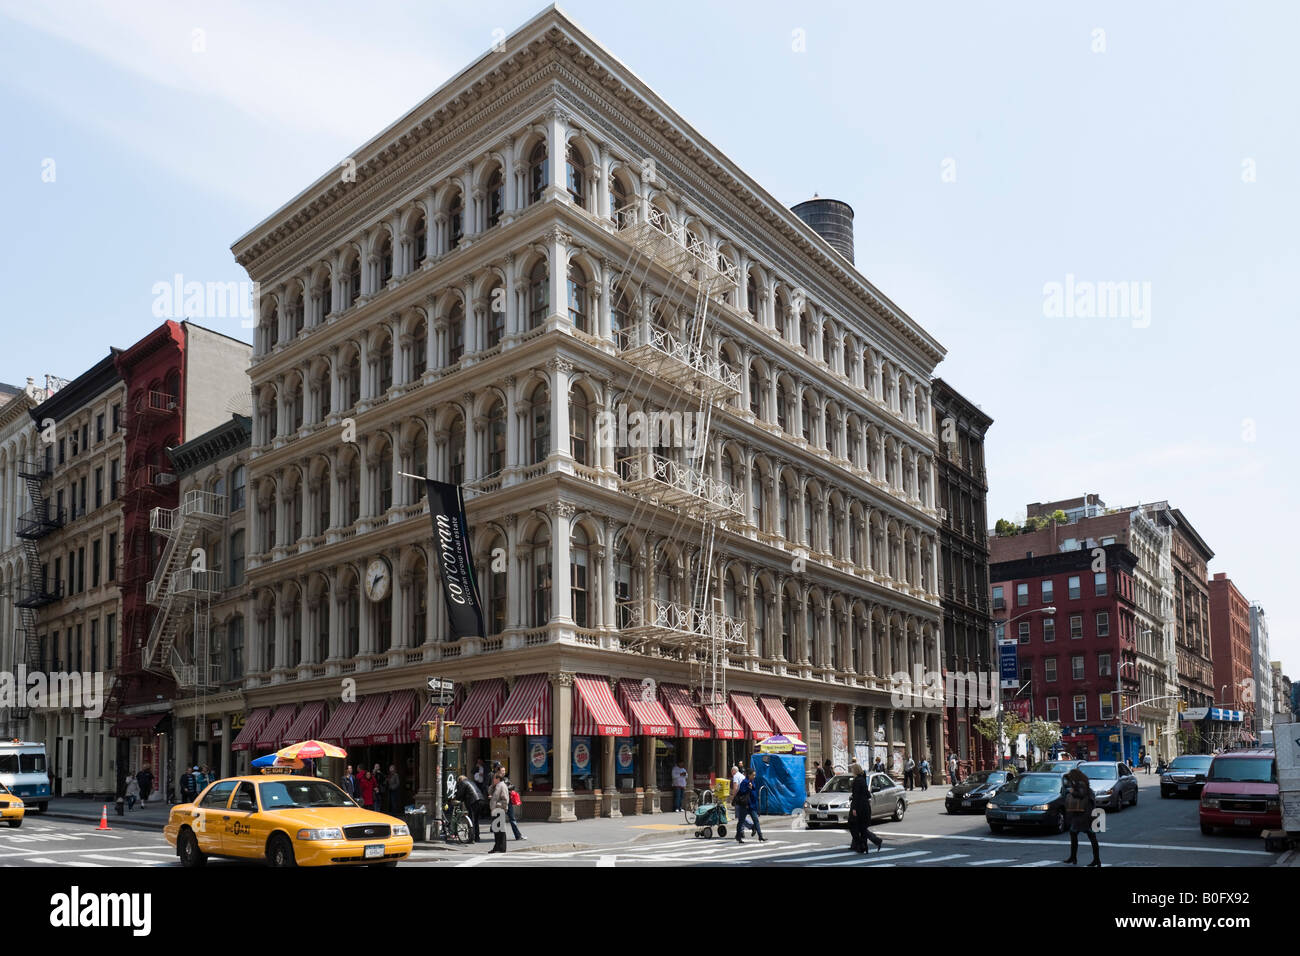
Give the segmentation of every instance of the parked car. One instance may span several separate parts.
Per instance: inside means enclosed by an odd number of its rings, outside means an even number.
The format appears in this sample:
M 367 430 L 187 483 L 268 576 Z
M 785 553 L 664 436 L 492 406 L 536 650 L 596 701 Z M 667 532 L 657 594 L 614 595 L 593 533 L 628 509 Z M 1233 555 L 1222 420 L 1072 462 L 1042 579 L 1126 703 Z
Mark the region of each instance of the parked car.
M 945 798 L 945 807 L 948 813 L 953 814 L 961 812 L 984 812 L 991 797 L 996 794 L 999 788 L 1016 775 L 1005 771 L 981 771 L 972 773 L 948 791 Z
M 1057 773 L 1065 773 L 1085 762 L 1077 759 L 1068 759 L 1062 758 L 1052 760 L 1042 761 L 1034 766 L 1032 772 Z
M 998 833 L 1008 826 L 1033 827 L 1061 833 L 1066 829 L 1065 807 L 1066 787 L 1063 774 L 1051 773 L 1027 773 L 1016 776 L 1005 783 L 989 801 L 985 812 L 986 820 L 992 833 Z
M 1203 790 L 1209 768 L 1213 759 L 1212 755 L 1195 755 L 1189 754 L 1176 757 L 1165 769 L 1161 776 L 1160 797 L 1165 798 L 1178 794 L 1192 794 L 1199 795 Z
M 848 825 L 850 796 L 853 778 L 845 773 L 832 777 L 819 791 L 808 798 L 805 805 L 806 826 L 812 830 L 825 825 Z M 896 821 L 901 821 L 907 809 L 907 800 L 903 786 L 885 773 L 868 773 L 871 790 L 872 819 L 887 816 Z
M 1138 783 L 1135 775 L 1126 763 L 1118 761 L 1089 761 L 1079 764 L 1078 769 L 1088 777 L 1096 804 L 1118 812 L 1127 804 L 1136 805 L 1138 798 Z
M 1210 765 L 1202 792 L 1199 813 L 1202 834 L 1212 834 L 1216 827 L 1253 830 L 1281 827 L 1281 806 L 1274 750 L 1244 750 L 1216 755 Z

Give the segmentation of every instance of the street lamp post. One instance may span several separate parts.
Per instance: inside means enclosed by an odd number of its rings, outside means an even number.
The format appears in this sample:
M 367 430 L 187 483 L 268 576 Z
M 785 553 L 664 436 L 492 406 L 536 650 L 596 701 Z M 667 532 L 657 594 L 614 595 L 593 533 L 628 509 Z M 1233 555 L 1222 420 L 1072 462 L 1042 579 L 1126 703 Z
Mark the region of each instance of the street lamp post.
M 1001 768 L 1002 760 L 1002 743 L 1004 719 L 1003 700 L 1000 667 L 1001 655 L 999 650 L 998 660 L 999 664 L 999 693 L 998 704 L 997 767 Z M 1055 614 L 1057 609 L 1054 605 L 1024 612 L 1005 621 L 994 620 L 995 625 L 999 623 L 1006 627 L 1018 620 L 1036 613 Z M 1014 696 L 1019 696 L 1022 689 Z

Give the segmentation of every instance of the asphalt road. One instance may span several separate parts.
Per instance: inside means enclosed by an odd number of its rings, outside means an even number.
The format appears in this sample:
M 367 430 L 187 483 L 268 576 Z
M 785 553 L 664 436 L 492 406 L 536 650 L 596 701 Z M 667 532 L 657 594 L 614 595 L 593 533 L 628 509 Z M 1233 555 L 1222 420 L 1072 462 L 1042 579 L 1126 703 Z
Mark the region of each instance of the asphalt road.
M 872 829 L 885 840 L 883 852 L 860 855 L 848 850 L 849 837 L 844 829 L 795 830 L 788 818 L 770 818 L 764 829 L 767 842 L 760 843 L 750 836 L 740 845 L 732 837 L 704 839 L 674 835 L 670 838 L 559 852 L 522 851 L 513 840 L 506 855 L 468 855 L 422 847 L 403 866 L 479 867 L 524 866 L 660 867 L 673 866 L 973 866 L 1059 867 L 1068 853 L 1068 836 L 1015 830 L 992 835 L 981 815 L 947 815 L 940 800 L 914 804 L 902 822 L 879 822 Z M 1264 852 L 1262 839 L 1248 834 L 1200 834 L 1195 799 L 1159 799 L 1157 776 L 1138 774 L 1142 787 L 1138 805 L 1105 815 L 1106 831 L 1099 834 L 1103 866 L 1149 867 L 1172 866 L 1219 867 L 1267 866 L 1277 861 L 1278 854 Z M 20 829 L 0 828 L 0 867 L 150 867 L 179 865 L 160 833 L 120 827 L 103 833 L 89 824 L 31 815 Z M 251 864 L 213 859 L 210 866 L 239 867 Z M 1091 858 L 1085 842 L 1080 849 L 1081 864 Z

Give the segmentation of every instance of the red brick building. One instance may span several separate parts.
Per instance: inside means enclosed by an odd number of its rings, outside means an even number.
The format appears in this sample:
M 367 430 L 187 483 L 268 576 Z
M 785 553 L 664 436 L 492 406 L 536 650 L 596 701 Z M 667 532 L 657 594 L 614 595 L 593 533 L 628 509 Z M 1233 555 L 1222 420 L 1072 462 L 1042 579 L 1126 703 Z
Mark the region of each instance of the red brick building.
M 1133 586 L 1137 557 L 1122 544 L 1039 553 L 1029 550 L 999 562 L 1026 542 L 1019 537 L 991 541 L 993 562 L 990 567 L 996 636 L 1017 639 L 1020 690 L 1004 692 L 1007 699 L 1028 699 L 1030 715 L 1061 723 L 1064 747 L 1070 752 L 1094 759 L 1118 759 L 1120 726 L 1117 711 L 1135 704 L 1138 698 L 1136 605 Z M 1124 753 L 1134 761 L 1143 744 L 1141 727 L 1129 715 L 1124 726 Z M 1117 674 L 1124 702 L 1116 708 Z M 1056 607 L 1055 614 L 1042 613 L 1046 607 Z
M 1254 727 L 1255 696 L 1252 685 L 1252 659 L 1249 603 L 1225 573 L 1215 573 L 1209 584 L 1210 622 L 1213 669 L 1216 700 L 1222 707 L 1246 712 L 1244 727 Z

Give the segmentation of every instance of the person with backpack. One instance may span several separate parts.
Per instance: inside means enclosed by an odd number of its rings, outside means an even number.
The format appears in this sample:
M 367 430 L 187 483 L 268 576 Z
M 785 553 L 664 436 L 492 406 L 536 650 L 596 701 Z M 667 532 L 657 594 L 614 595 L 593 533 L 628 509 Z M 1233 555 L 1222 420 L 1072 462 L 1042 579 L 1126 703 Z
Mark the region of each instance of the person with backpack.
M 507 773 L 503 770 L 502 779 L 507 788 L 509 796 L 509 803 L 507 809 L 507 819 L 512 829 L 514 840 L 518 841 L 527 839 L 521 833 L 517 825 L 515 814 L 515 808 L 521 805 L 522 801 L 518 792 L 513 786 Z
M 1079 833 L 1086 833 L 1092 847 L 1093 859 L 1087 866 L 1100 867 L 1099 847 L 1096 835 L 1092 828 L 1092 818 L 1095 802 L 1088 778 L 1076 767 L 1065 776 L 1065 781 L 1068 787 L 1065 808 L 1070 834 L 1070 856 L 1064 862 L 1068 864 L 1077 864 L 1078 837 Z
M 737 830 L 736 835 L 737 842 L 744 843 L 743 836 L 746 819 L 752 821 L 751 826 L 759 841 L 767 842 L 762 833 L 757 811 L 757 790 L 755 786 L 756 772 L 751 768 L 748 772 L 746 778 L 737 790 L 732 801 L 736 811 Z
M 920 784 L 922 792 L 928 790 L 930 774 L 931 770 L 928 758 L 923 758 L 919 768 Z

